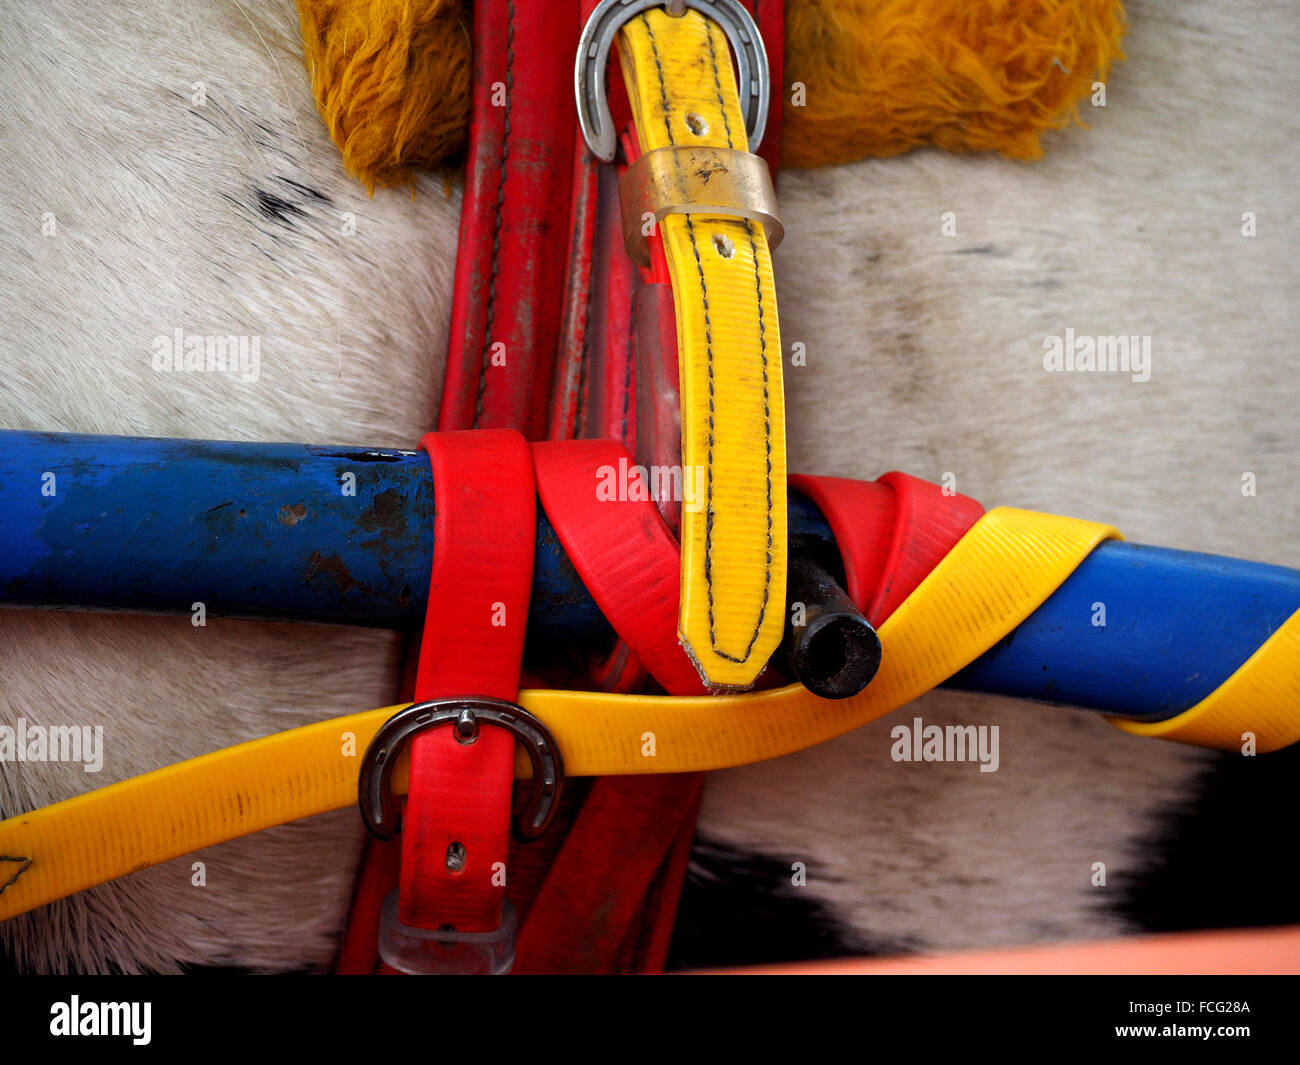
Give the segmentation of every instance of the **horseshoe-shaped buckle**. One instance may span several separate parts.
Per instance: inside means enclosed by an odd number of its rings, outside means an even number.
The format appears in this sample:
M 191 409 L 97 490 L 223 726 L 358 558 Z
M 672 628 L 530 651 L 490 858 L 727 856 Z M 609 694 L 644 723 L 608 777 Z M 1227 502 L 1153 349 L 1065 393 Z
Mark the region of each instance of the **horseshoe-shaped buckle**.
M 515 822 L 515 835 L 525 842 L 543 835 L 555 812 L 563 783 L 564 772 L 562 755 L 547 727 L 538 719 L 518 704 L 485 696 L 443 698 L 414 704 L 393 715 L 378 730 L 363 756 L 359 774 L 358 793 L 361 816 L 368 832 L 380 840 L 394 839 L 400 827 L 390 791 L 392 772 L 399 753 L 411 737 L 442 724 L 454 723 L 457 741 L 463 744 L 474 743 L 480 722 L 505 728 L 523 745 L 532 766 L 532 788 L 527 802 Z
M 602 0 L 586 23 L 579 40 L 574 77 L 579 124 L 588 149 L 603 162 L 613 161 L 618 143 L 605 89 L 605 73 L 615 36 L 622 25 L 640 13 L 654 7 L 666 7 L 670 14 L 679 15 L 688 7 L 719 23 L 736 57 L 741 110 L 745 118 L 749 152 L 755 152 L 763 138 L 770 101 L 770 74 L 765 47 L 757 24 L 738 0 Z

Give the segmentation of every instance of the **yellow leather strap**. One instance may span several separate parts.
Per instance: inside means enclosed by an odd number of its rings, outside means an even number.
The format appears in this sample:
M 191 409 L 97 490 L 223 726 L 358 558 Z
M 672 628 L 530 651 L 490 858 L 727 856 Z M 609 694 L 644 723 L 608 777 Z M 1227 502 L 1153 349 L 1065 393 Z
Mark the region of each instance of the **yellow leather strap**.
M 782 639 L 786 570 L 786 469 L 781 347 L 769 243 L 762 225 L 700 206 L 700 210 L 664 216 L 658 223 L 674 291 L 681 390 L 683 484 L 699 486 L 702 498 L 683 501 L 681 536 L 682 577 L 679 636 L 707 684 L 717 689 L 750 687 Z M 619 34 L 620 56 L 641 150 L 707 147 L 747 151 L 746 133 L 726 37 L 715 22 L 692 10 L 676 18 L 654 8 L 631 19 Z
M 567 772 L 573 776 L 696 771 L 735 766 L 796 751 L 838 736 L 905 704 L 946 679 L 1010 632 L 1047 598 L 1101 540 L 1119 535 L 1109 526 L 1002 507 L 985 514 L 878 631 L 884 650 L 881 670 L 862 694 L 842 701 L 822 700 L 799 686 L 741 695 L 690 698 L 540 690 L 521 691 L 519 701 L 550 728 L 563 754 Z M 0 894 L 1 920 L 126 874 L 251 832 L 356 803 L 360 756 L 379 727 L 401 706 L 374 710 L 286 731 L 172 766 L 0 822 Z M 405 791 L 405 759 L 394 772 L 394 791 Z M 520 754 L 516 773 L 527 775 L 528 761 Z
M 1274 751 L 1300 741 L 1300 611 L 1296 612 L 1241 666 L 1201 702 L 1173 718 L 1157 722 L 1142 722 L 1119 718 L 1107 718 L 1116 727 L 1133 734 L 1243 753 L 1250 749 L 1259 754 Z

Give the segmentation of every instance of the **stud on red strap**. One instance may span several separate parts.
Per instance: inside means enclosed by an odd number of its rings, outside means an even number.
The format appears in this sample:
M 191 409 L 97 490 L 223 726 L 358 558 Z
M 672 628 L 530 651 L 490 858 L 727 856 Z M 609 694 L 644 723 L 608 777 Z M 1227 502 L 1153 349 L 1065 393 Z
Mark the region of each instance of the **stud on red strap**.
M 430 454 L 435 487 L 436 526 L 433 570 L 415 689 L 416 702 L 449 695 L 484 695 L 507 700 L 516 699 L 532 576 L 536 513 L 532 460 L 525 439 L 512 429 L 426 434 L 420 446 Z M 450 727 L 427 732 L 412 740 L 409 796 L 404 818 L 399 911 L 402 924 L 435 929 L 450 926 L 460 933 L 490 932 L 501 925 L 511 804 L 514 739 L 504 730 L 485 724 L 472 744 L 461 744 Z

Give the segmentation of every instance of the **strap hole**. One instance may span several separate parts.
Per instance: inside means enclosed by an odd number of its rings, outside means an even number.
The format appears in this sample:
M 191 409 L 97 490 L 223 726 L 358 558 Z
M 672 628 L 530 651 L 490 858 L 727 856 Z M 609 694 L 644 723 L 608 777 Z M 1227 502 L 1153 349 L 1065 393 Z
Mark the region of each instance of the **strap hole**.
M 734 256 L 735 250 L 733 242 L 724 234 L 716 233 L 712 235 L 712 242 L 715 249 L 720 256 L 725 259 L 730 259 Z
M 693 112 L 687 112 L 684 117 L 684 121 L 690 132 L 697 136 L 701 137 L 705 135 L 709 132 L 709 126 L 706 120 L 700 114 Z
M 462 842 L 451 842 L 447 849 L 445 862 L 446 868 L 450 873 L 458 873 L 464 870 L 466 862 L 466 848 Z

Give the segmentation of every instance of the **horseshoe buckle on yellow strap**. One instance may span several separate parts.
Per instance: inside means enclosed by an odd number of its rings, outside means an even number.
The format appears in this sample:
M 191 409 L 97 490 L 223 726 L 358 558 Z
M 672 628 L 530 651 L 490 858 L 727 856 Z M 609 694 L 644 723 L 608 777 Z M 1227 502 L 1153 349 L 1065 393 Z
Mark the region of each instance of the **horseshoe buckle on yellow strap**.
M 629 169 L 622 187 L 625 239 L 633 259 L 649 262 L 644 223 L 648 214 L 661 238 L 673 290 L 681 400 L 682 558 L 678 637 L 704 680 L 714 691 L 750 688 L 782 639 L 786 576 L 786 468 L 781 346 L 770 250 L 782 234 L 766 163 L 751 154 L 762 135 L 768 96 L 766 55 L 756 25 L 736 0 L 686 0 L 672 12 L 647 0 L 610 0 L 598 6 L 581 38 L 575 77 L 582 127 L 592 154 L 612 159 L 616 140 L 603 95 L 603 65 L 615 33 L 641 156 Z M 731 52 L 740 66 L 739 88 Z
M 682 17 L 688 7 L 703 13 L 720 26 L 739 65 L 740 109 L 745 123 L 749 149 L 754 152 L 763 139 L 770 100 L 770 76 L 764 41 L 748 11 L 736 0 L 603 0 L 592 12 L 579 38 L 574 79 L 579 124 L 586 144 L 594 156 L 604 162 L 613 161 L 617 150 L 617 138 L 603 85 L 609 56 L 618 30 L 632 18 L 652 8 L 661 8 L 674 19 Z

